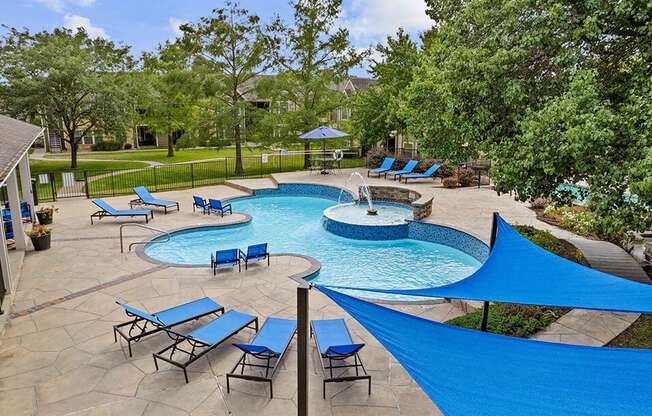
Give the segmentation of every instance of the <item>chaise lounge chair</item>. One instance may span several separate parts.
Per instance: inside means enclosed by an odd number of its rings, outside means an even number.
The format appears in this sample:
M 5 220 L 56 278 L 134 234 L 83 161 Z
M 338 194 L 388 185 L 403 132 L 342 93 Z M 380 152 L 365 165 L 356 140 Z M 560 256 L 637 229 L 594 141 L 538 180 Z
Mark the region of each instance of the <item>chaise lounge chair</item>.
M 385 177 L 386 179 L 388 175 L 393 177 L 394 180 L 398 178 L 400 182 L 400 179 L 401 175 L 411 174 L 418 164 L 419 162 L 416 160 L 411 160 L 406 163 L 406 164 L 402 169 L 398 170 L 389 171 L 385 173 Z
M 227 204 L 223 205 L 220 200 L 212 199 L 208 199 L 209 205 L 209 215 L 211 211 L 212 212 L 218 213 L 223 217 L 225 213 L 226 212 L 227 212 L 232 215 L 232 209 L 231 204 Z
M 165 329 L 169 336 L 173 339 L 174 343 L 153 355 L 155 366 L 157 371 L 159 370 L 158 359 L 183 369 L 183 371 L 186 383 L 188 383 L 188 377 L 186 368 L 191 364 L 221 344 L 229 338 L 245 328 L 250 328 L 258 332 L 258 317 L 239 312 L 234 310 L 230 310 L 221 316 L 187 334 L 183 334 L 175 332 L 168 328 Z M 187 355 L 187 360 L 179 361 L 174 359 L 175 353 L 181 353 Z M 189 349 L 182 348 L 182 345 L 187 345 Z M 254 323 L 254 328 L 250 327 Z
M 114 338 L 114 342 L 118 342 L 117 335 L 119 335 L 126 340 L 128 344 L 129 356 L 132 357 L 132 350 L 131 343 L 140 341 L 143 338 L 167 328 L 191 321 L 212 314 L 224 313 L 224 307 L 218 304 L 208 297 L 206 297 L 157 312 L 150 314 L 127 304 L 123 304 L 116 302 L 124 309 L 127 316 L 135 319 L 113 326 Z M 128 326 L 126 334 L 123 330 L 124 326 Z
M 240 273 L 241 269 L 240 250 L 238 249 L 228 249 L 226 250 L 219 250 L 215 252 L 215 255 L 211 254 L 211 268 L 213 271 L 213 275 L 216 275 L 217 269 L 220 267 L 228 267 L 237 265 Z
M 319 353 L 324 377 L 323 384 L 323 398 L 326 398 L 325 390 L 326 388 L 326 383 L 351 381 L 360 380 L 368 380 L 368 394 L 371 394 L 371 376 L 367 374 L 363 364 L 358 354 L 365 344 L 357 344 L 353 343 L 350 333 L 343 319 L 333 319 L 329 320 L 311 320 L 311 332 L 314 337 Z M 346 369 L 355 368 L 355 375 L 349 375 Z M 344 369 L 346 370 L 338 375 L 333 375 L 333 370 L 337 371 L 339 369 Z M 350 358 L 354 358 L 354 363 L 348 363 L 344 361 Z M 365 374 L 361 375 L 360 370 Z M 337 365 L 338 361 L 342 364 Z
M 151 195 L 147 188 L 143 186 L 133 188 L 133 191 L 137 194 L 139 198 L 134 200 L 130 201 L 130 206 L 133 208 L 134 205 L 148 205 L 160 207 L 164 207 L 164 213 L 167 214 L 168 208 L 171 207 L 176 207 L 177 211 L 181 210 L 178 201 L 157 199 Z
M 101 199 L 93 199 L 92 202 L 101 209 L 92 214 L 91 215 L 91 224 L 93 224 L 93 218 L 96 218 L 100 220 L 105 217 L 134 217 L 143 216 L 147 224 L 150 217 L 153 219 L 153 212 L 148 209 L 144 209 L 118 210 L 114 208 L 105 201 Z
M 240 251 L 240 260 L 245 263 L 245 270 L 248 270 L 248 262 L 255 262 L 267 259 L 267 265 L 270 266 L 270 255 L 267 250 L 267 243 L 261 243 L 263 244 L 249 245 L 246 253 Z
M 203 214 L 209 213 L 210 204 L 203 198 L 199 196 L 195 195 L 193 197 L 193 212 L 195 212 L 196 208 L 201 208 Z
M 230 394 L 230 378 L 238 378 L 246 380 L 261 382 L 268 382 L 270 387 L 270 398 L 273 398 L 272 380 L 276 370 L 284 355 L 288 348 L 297 328 L 297 320 L 269 317 L 254 338 L 248 344 L 234 343 L 233 345 L 242 350 L 244 353 L 232 370 L 226 375 L 227 391 Z M 245 367 L 251 367 L 252 370 L 259 369 L 264 369 L 264 375 L 248 374 L 244 374 Z M 252 362 L 252 358 L 258 360 Z M 240 372 L 237 371 L 240 366 Z
M 395 160 L 395 159 L 390 157 L 386 157 L 383 161 L 380 167 L 372 169 L 369 169 L 367 175 L 369 178 L 370 174 L 377 174 L 379 178 L 381 176 L 380 175 L 385 173 L 386 172 L 390 171 Z
M 409 178 L 410 179 L 420 179 L 429 178 L 436 173 L 440 166 L 439 164 L 434 164 L 428 168 L 425 172 L 421 173 L 415 173 L 404 175 L 402 175 L 400 179 L 404 179 L 406 184 Z

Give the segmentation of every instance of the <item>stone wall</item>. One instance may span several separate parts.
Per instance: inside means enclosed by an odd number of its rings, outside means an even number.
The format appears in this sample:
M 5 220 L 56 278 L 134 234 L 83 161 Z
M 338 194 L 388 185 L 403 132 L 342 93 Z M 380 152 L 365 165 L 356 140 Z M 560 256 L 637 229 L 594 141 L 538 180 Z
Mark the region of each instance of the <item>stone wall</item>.
M 372 200 L 397 202 L 411 205 L 413 209 L 413 218 L 416 220 L 420 220 L 427 217 L 431 214 L 433 198 L 431 197 L 424 197 L 419 193 L 409 189 L 390 186 L 368 186 L 371 193 Z

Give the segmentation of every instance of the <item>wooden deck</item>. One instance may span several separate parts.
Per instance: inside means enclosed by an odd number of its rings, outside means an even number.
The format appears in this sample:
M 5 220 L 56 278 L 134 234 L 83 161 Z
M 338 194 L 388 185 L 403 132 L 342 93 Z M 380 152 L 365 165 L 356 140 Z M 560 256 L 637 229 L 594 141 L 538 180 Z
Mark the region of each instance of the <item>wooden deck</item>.
M 583 254 L 586 260 L 592 268 L 614 275 L 642 283 L 652 284 L 651 280 L 636 260 L 628 253 L 621 248 L 609 242 L 592 240 L 581 238 L 571 238 L 568 241 L 577 247 Z

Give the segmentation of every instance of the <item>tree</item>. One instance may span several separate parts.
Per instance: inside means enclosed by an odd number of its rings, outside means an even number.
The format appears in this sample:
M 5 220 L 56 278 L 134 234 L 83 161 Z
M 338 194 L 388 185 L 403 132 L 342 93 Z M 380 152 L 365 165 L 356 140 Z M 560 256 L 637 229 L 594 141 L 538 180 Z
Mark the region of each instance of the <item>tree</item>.
M 159 47 L 157 55 L 146 53 L 143 56 L 144 71 L 143 86 L 148 92 L 144 101 L 144 122 L 155 131 L 167 135 L 167 157 L 174 157 L 174 134 L 181 131 L 185 132 L 189 127 L 192 115 L 194 103 L 198 95 L 197 84 L 190 67 L 190 56 L 179 43 L 167 42 Z
M 379 44 L 375 47 L 379 58 L 371 60 L 370 71 L 378 83 L 370 87 L 365 91 L 358 93 L 354 99 L 352 122 L 355 134 L 360 140 L 363 147 L 368 147 L 389 136 L 394 131 L 401 133 L 406 129 L 405 116 L 401 113 L 400 108 L 404 91 L 412 80 L 413 68 L 418 64 L 418 48 L 403 29 L 399 29 L 395 37 L 387 36 L 387 45 Z
M 244 124 L 247 111 L 251 107 L 244 98 L 255 88 L 255 81 L 259 75 L 273 67 L 278 47 L 278 41 L 260 22 L 259 17 L 239 7 L 237 3 L 229 1 L 224 8 L 214 9 L 212 17 L 202 17 L 199 23 L 182 25 L 181 29 L 184 33 L 182 41 L 194 58 L 193 67 L 202 78 L 204 93 L 208 96 L 213 96 L 221 100 L 228 109 L 228 131 L 235 144 L 236 156 L 235 173 L 243 174 L 242 153 L 241 148 L 242 144 L 241 129 Z
M 357 51 L 350 45 L 348 30 L 336 24 L 341 12 L 341 0 L 297 0 L 292 3 L 294 11 L 294 24 L 290 27 L 277 23 L 274 28 L 281 34 L 283 49 L 287 53 L 278 60 L 281 70 L 277 77 L 261 81 L 259 91 L 272 100 L 272 108 L 267 117 L 267 126 L 271 125 L 274 131 L 270 133 L 282 140 L 295 140 L 299 134 L 318 127 L 321 121 L 328 119 L 332 111 L 343 105 L 345 96 L 332 88 L 345 79 L 350 69 L 360 64 L 365 54 Z M 307 140 L 304 144 L 305 152 L 304 165 L 308 168 L 310 161 L 310 144 Z
M 124 132 L 128 108 L 125 104 L 128 93 L 120 86 L 125 72 L 133 69 L 133 61 L 130 57 L 128 47 L 117 47 L 113 42 L 100 38 L 92 39 L 82 28 L 75 32 L 67 29 L 61 29 L 33 34 L 26 30 L 22 32 L 11 28 L 0 42 L 0 95 L 10 113 L 20 118 L 38 115 L 47 123 L 48 127 L 62 131 L 64 141 L 70 145 L 72 169 L 76 168 L 78 146 L 90 132 L 99 129 L 110 135 Z
M 582 180 L 591 185 L 598 230 L 603 236 L 616 240 L 626 229 L 641 229 L 651 222 L 650 213 L 625 195 L 627 189 L 644 189 L 645 180 L 639 178 L 650 143 L 645 130 L 650 113 L 649 64 L 652 60 L 649 19 L 652 5 L 642 2 L 565 2 L 557 0 L 489 1 L 445 2 L 426 0 L 429 15 L 436 21 L 434 27 L 424 38 L 424 52 L 405 97 L 404 106 L 408 130 L 422 141 L 421 148 L 433 153 L 455 153 L 464 148 L 468 156 L 484 153 L 496 160 L 493 177 L 497 191 L 515 191 L 524 200 L 541 196 L 558 197 L 557 185 Z

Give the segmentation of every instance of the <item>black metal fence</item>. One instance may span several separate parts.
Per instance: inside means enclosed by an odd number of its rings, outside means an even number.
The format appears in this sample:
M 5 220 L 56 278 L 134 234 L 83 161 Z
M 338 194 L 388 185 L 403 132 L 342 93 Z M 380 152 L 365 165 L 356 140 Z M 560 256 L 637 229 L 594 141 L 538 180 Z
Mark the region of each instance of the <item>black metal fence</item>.
M 229 179 L 248 178 L 259 178 L 274 173 L 304 170 L 304 153 L 289 153 L 287 154 L 274 154 L 246 157 L 242 158 L 242 169 L 240 173 L 236 171 L 236 158 L 228 157 L 202 162 L 164 165 L 153 167 L 112 170 L 82 170 L 67 172 L 54 172 L 38 174 L 34 177 L 36 194 L 40 202 L 55 201 L 60 198 L 79 197 L 89 198 L 115 196 L 132 193 L 132 187 L 144 185 L 154 192 L 183 189 L 220 184 Z M 345 152 L 344 157 L 339 163 L 341 169 L 365 166 L 365 160 L 356 152 Z

